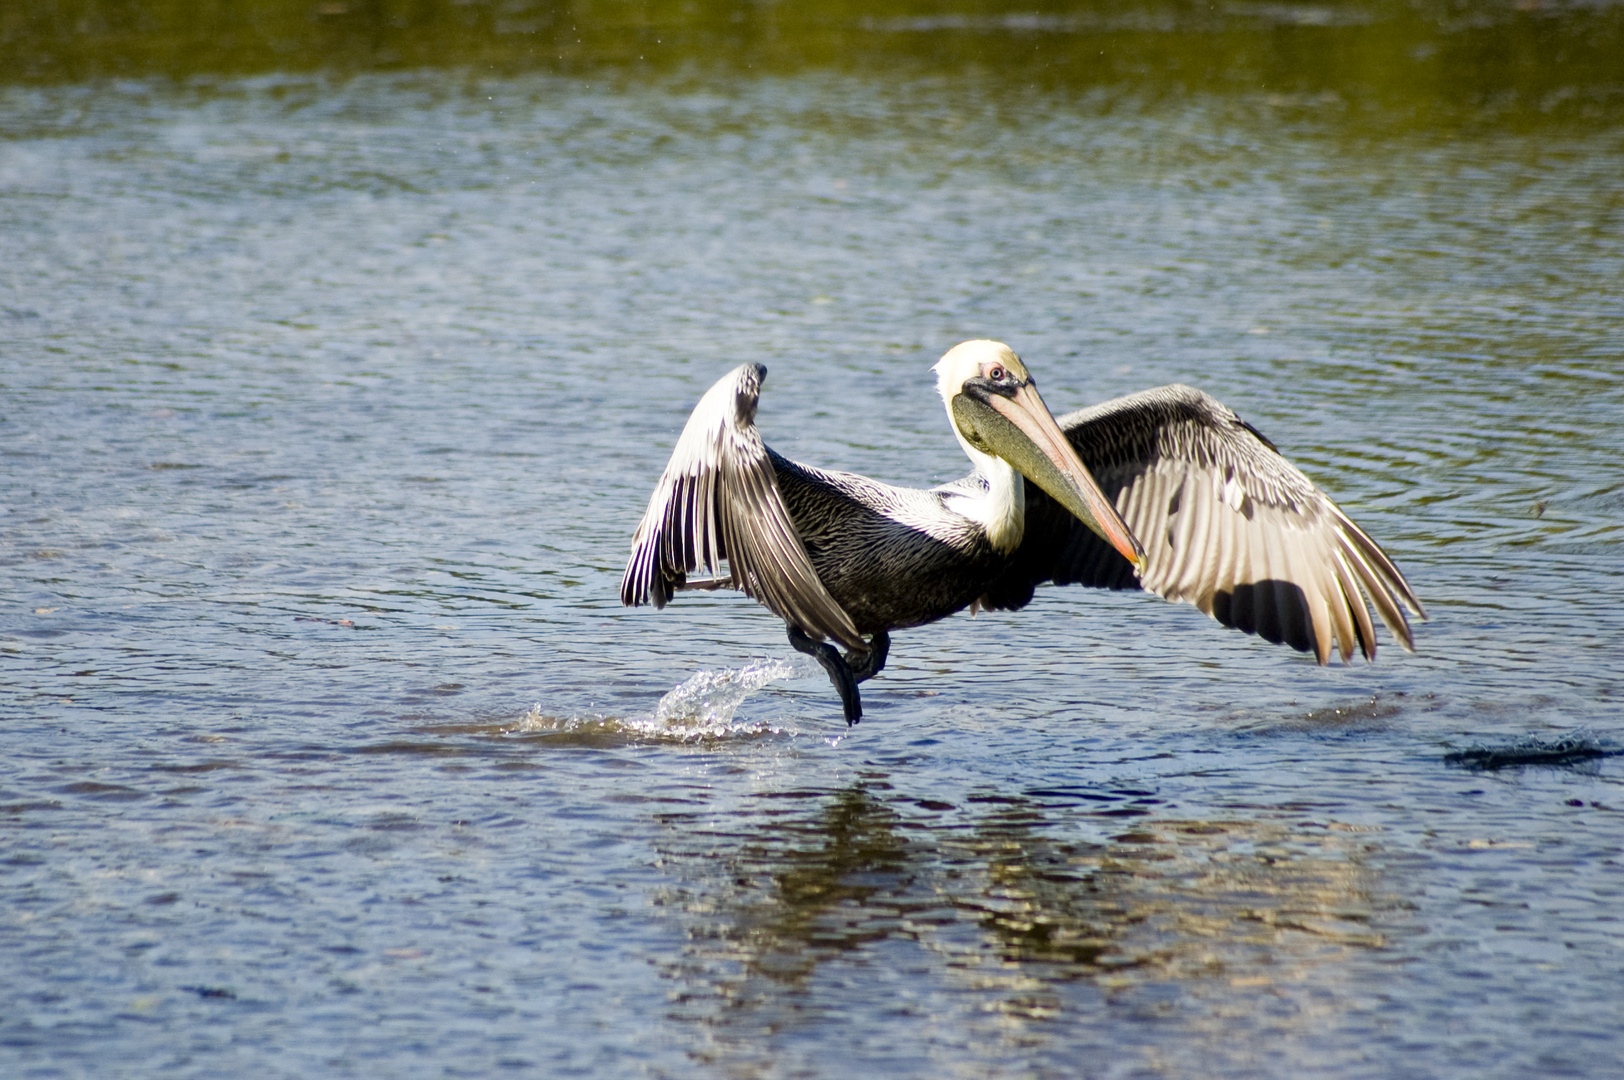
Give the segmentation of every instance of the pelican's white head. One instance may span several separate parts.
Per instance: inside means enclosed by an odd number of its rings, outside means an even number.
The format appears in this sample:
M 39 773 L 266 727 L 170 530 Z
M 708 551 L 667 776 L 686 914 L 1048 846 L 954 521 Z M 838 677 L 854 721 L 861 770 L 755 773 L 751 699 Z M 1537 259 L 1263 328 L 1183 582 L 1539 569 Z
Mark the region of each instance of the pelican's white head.
M 999 551 L 1012 551 L 1024 533 L 1025 496 L 1022 476 L 1039 486 L 1137 566 L 1143 566 L 1144 553 L 1047 408 L 1022 361 L 1006 344 L 976 339 L 962 343 L 947 352 L 935 366 L 940 393 L 959 441 L 987 484 L 985 496 L 959 507 L 965 516 L 984 524 L 989 541 Z
M 1023 477 L 1005 460 L 968 439 L 952 404 L 970 380 L 986 378 L 1001 379 L 1014 370 L 1019 372 L 1018 379 L 1027 376 L 1016 354 L 1006 344 L 988 340 L 974 340 L 961 343 L 948 351 L 933 367 L 937 377 L 937 388 L 952 423 L 952 429 L 976 471 L 987 483 L 985 494 L 979 496 L 961 495 L 954 498 L 955 509 L 983 527 L 988 540 L 997 551 L 1012 552 L 1024 535 L 1025 502 Z
M 1013 373 L 1018 380 L 1026 380 L 1028 375 L 1020 359 L 1008 345 L 995 341 L 980 339 L 960 343 L 945 353 L 932 369 L 937 375 L 937 390 L 952 416 L 952 398 L 960 393 L 968 380 L 978 377 L 987 377 L 999 382 L 1003 372 Z
M 1011 474 L 1008 463 L 967 439 L 954 408 L 954 398 L 962 393 L 966 383 L 974 379 L 986 379 L 996 383 L 1011 377 L 1020 382 L 1030 378 L 1020 359 L 1007 344 L 991 340 L 980 339 L 962 342 L 946 352 L 932 368 L 937 376 L 937 389 L 949 416 L 954 432 L 977 471 L 992 480 L 1013 485 L 1013 498 L 1017 504 L 1022 501 L 1019 474 Z

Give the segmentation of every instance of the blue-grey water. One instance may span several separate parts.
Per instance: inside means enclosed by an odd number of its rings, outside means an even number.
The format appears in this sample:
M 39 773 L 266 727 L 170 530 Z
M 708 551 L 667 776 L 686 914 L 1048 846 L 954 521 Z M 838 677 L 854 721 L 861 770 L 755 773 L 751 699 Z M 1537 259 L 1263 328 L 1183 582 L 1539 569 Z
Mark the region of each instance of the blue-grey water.
M 1624 1051 L 1624 773 L 1619 757 L 1474 771 L 1446 755 L 1534 739 L 1624 749 L 1624 127 L 1350 126 L 1335 95 L 1139 95 L 813 72 L 703 79 L 433 73 L 117 82 L 0 88 L 0 1055 L 5 1077 L 419 1076 L 1149 1078 L 1616 1077 Z M 1046 588 L 1030 607 L 901 632 L 851 731 L 820 671 L 787 647 L 781 623 L 742 596 L 684 595 L 664 612 L 622 610 L 616 591 L 632 528 L 693 401 L 741 360 L 770 366 L 759 422 L 770 444 L 804 461 L 926 486 L 965 471 L 928 368 L 954 342 L 979 335 L 1010 341 L 1060 411 L 1171 380 L 1203 386 L 1257 425 L 1387 547 L 1430 609 L 1411 656 L 1385 638 L 1377 664 L 1326 667 L 1147 596 Z

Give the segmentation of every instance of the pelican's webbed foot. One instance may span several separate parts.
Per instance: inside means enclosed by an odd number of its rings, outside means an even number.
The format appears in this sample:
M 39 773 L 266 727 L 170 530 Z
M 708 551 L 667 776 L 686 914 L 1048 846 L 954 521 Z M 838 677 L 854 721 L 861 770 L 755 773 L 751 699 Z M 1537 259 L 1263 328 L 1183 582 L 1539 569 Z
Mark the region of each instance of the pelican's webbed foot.
M 869 652 L 863 654 L 845 653 L 845 659 L 858 683 L 871 679 L 882 671 L 886 663 L 890 643 L 888 634 L 882 630 L 871 635 Z
M 788 640 L 796 650 L 811 656 L 824 668 L 842 699 L 845 719 L 849 727 L 860 721 L 862 714 L 860 695 L 857 687 L 858 677 L 837 649 L 829 643 L 815 641 L 803 631 L 794 625 L 788 625 Z

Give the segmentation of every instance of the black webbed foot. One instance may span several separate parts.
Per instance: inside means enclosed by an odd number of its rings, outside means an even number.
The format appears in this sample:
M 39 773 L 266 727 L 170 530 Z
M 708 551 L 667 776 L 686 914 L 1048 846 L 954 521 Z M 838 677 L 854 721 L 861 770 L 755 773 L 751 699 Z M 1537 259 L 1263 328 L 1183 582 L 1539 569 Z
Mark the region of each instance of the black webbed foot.
M 845 720 L 849 726 L 857 724 L 862 716 L 860 696 L 857 687 L 858 679 L 852 668 L 833 645 L 815 641 L 803 631 L 792 625 L 788 625 L 788 637 L 791 645 L 798 651 L 812 656 L 824 668 L 842 699 Z
M 882 671 L 886 662 L 890 643 L 888 634 L 882 630 L 871 635 L 869 652 L 861 654 L 850 652 L 845 653 L 845 659 L 856 681 L 860 683 L 872 678 Z

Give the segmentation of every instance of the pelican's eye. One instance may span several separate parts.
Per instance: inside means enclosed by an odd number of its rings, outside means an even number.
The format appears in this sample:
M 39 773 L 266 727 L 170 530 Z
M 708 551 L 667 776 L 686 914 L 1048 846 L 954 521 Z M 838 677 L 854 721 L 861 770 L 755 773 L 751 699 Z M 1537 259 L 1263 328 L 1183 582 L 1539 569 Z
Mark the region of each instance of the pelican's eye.
M 987 371 L 986 376 L 989 380 L 996 382 L 1001 381 L 1006 377 L 1007 373 L 1005 368 L 1000 365 L 995 365 Z

